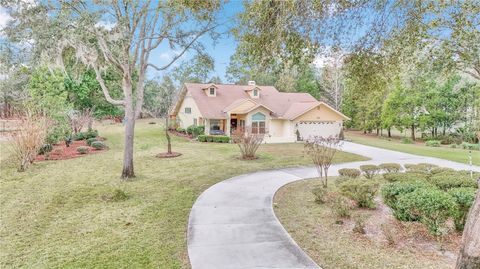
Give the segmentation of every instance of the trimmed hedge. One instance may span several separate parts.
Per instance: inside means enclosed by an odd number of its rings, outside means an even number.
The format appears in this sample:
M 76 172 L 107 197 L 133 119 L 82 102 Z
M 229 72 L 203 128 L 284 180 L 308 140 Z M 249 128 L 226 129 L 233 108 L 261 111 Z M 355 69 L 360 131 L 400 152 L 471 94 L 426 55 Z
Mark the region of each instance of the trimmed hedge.
M 397 202 L 397 214 L 402 213 L 401 219 L 417 219 L 424 224 L 425 224 L 430 232 L 435 235 L 440 235 L 445 226 L 445 223 L 450 216 L 457 210 L 457 205 L 454 198 L 447 193 L 435 188 L 421 188 L 409 193 L 401 195 L 400 196 Z
M 380 167 L 375 165 L 362 165 L 361 164 L 360 169 L 364 174 L 364 175 L 367 179 L 371 179 L 380 171 Z
M 230 141 L 230 137 L 226 136 L 218 135 L 198 135 L 197 139 L 198 139 L 199 142 L 207 142 L 224 143 L 229 143 Z
M 393 210 L 393 214 L 397 219 L 405 221 L 411 221 L 411 219 L 406 219 L 401 216 L 403 216 L 402 212 L 397 212 L 398 208 L 397 203 L 399 196 L 412 192 L 418 189 L 425 188 L 429 188 L 433 187 L 433 185 L 421 180 L 415 181 L 400 181 L 386 184 L 382 186 L 381 193 L 383 199 L 385 204 L 389 206 Z
M 338 170 L 339 175 L 342 176 L 352 178 L 357 178 L 361 175 L 361 171 L 359 169 L 351 168 L 343 168 Z
M 340 185 L 340 193 L 353 200 L 357 203 L 359 207 L 368 208 L 375 208 L 375 204 L 374 199 L 378 191 L 379 185 L 378 181 L 368 180 L 348 180 Z
M 423 173 L 384 173 L 383 175 L 384 179 L 390 182 L 405 181 L 425 180 L 427 180 L 427 174 Z
M 425 163 L 421 163 L 417 164 L 405 164 L 404 167 L 406 168 L 407 172 L 424 172 L 429 173 L 434 169 L 438 168 L 438 166 L 433 164 Z
M 385 172 L 388 173 L 397 173 L 401 170 L 402 166 L 400 164 L 394 163 L 383 163 L 378 166 Z
M 460 173 L 442 173 L 434 175 L 429 179 L 429 182 L 433 183 L 435 185 L 439 188 L 446 191 L 446 190 L 454 188 L 464 187 L 477 188 L 477 184 L 474 179 L 473 181 L 469 175 L 463 175 Z

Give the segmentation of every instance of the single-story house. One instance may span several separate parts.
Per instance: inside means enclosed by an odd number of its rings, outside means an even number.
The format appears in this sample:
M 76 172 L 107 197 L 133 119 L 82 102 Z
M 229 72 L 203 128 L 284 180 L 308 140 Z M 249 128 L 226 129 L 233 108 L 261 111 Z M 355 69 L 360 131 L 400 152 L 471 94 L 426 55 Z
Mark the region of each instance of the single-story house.
M 180 93 L 179 98 L 170 112 L 170 117 L 178 122 L 179 126 L 183 128 L 193 125 L 204 125 L 206 134 L 212 133 L 230 135 L 236 128 L 250 126 L 253 133 L 265 133 L 265 142 L 272 143 L 293 142 L 313 136 L 321 136 L 325 137 L 339 135 L 343 125 L 343 121 L 350 119 L 325 103 L 317 100 L 308 93 L 295 93 L 279 92 L 274 86 L 258 86 L 252 81 L 245 85 L 185 83 Z

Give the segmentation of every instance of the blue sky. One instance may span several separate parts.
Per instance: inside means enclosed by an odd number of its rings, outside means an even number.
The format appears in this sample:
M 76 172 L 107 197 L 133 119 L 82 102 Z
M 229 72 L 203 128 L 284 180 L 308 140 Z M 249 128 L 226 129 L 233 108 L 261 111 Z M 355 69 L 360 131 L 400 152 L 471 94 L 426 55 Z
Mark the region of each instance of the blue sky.
M 230 57 L 234 54 L 237 44 L 237 42 L 231 34 L 225 34 L 215 42 L 207 36 L 202 37 L 200 40 L 205 47 L 206 51 L 215 61 L 215 70 L 210 76 L 219 76 L 223 82 L 227 82 L 225 77 L 227 66 L 229 65 Z M 169 60 L 177 53 L 169 48 L 168 44 L 162 44 L 153 53 L 150 58 L 150 61 L 157 66 L 168 63 Z M 222 21 L 226 21 L 234 18 L 236 14 L 243 11 L 243 5 L 241 0 L 234 0 L 227 3 L 221 11 L 218 18 Z M 194 52 L 188 52 L 179 59 L 175 64 L 177 65 L 183 61 L 187 61 L 194 56 Z M 229 27 L 233 24 L 222 26 L 217 29 L 220 32 L 228 32 Z M 149 70 L 149 77 L 153 77 L 162 74 L 153 70 Z

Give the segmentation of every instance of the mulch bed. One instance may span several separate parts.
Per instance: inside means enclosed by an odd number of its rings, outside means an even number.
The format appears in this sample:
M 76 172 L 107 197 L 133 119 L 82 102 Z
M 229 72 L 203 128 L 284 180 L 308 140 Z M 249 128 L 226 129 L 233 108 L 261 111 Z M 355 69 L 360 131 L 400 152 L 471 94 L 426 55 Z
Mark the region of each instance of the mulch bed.
M 191 139 L 194 137 L 191 135 L 187 134 L 183 132 L 179 132 L 175 130 L 169 130 L 169 133 L 179 137 L 183 137 L 186 138 Z
M 63 142 L 53 146 L 53 148 L 49 155 L 49 159 L 44 155 L 37 155 L 36 160 L 37 161 L 63 160 L 75 158 L 85 156 L 89 154 L 93 154 L 105 151 L 107 149 L 98 150 L 88 146 L 85 140 L 81 140 L 77 141 L 72 141 L 69 147 L 66 147 L 65 143 Z M 88 154 L 80 154 L 76 149 L 81 146 L 88 147 Z
M 166 152 L 162 153 L 160 153 L 155 156 L 158 158 L 172 158 L 177 157 L 182 155 L 181 153 L 175 152 L 170 153 L 170 154 Z

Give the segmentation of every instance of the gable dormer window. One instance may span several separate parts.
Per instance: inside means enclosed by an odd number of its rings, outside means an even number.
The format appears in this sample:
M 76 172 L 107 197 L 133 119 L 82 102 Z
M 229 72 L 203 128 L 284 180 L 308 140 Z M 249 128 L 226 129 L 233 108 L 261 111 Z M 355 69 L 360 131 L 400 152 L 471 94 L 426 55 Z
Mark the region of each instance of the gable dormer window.
M 215 96 L 215 88 L 214 87 L 210 87 L 209 90 L 209 95 L 211 96 Z
M 254 97 L 258 97 L 258 89 L 254 89 L 253 91 L 253 95 Z

